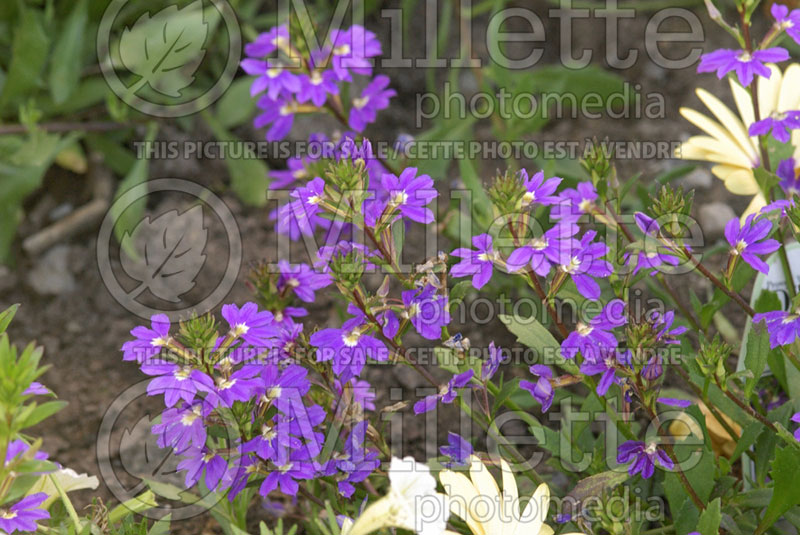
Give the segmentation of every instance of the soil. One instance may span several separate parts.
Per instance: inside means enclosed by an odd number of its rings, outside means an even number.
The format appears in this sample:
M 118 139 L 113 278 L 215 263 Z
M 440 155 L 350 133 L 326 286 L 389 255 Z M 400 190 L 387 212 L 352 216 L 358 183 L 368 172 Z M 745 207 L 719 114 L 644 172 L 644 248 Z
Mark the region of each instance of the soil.
M 122 391 L 144 378 L 135 365 L 121 361 L 120 345 L 130 337 L 129 330 L 143 321 L 125 310 L 105 288 L 96 261 L 97 227 L 69 241 L 69 269 L 77 284 L 73 292 L 52 296 L 39 295 L 25 281 L 39 260 L 19 253 L 16 266 L 0 276 L 0 305 L 23 304 L 9 330 L 12 340 L 19 346 L 33 341 L 45 347 L 44 363 L 52 366 L 41 381 L 70 404 L 65 409 L 33 430 L 44 438 L 44 449 L 57 461 L 80 472 L 99 474 L 95 446 L 101 421 L 110 404 Z M 703 109 L 693 91 L 699 84 L 730 102 L 728 86 L 710 75 L 698 76 L 692 68 L 668 72 L 654 65 L 647 57 L 642 41 L 649 13 L 638 13 L 635 18 L 621 21 L 620 49 L 638 49 L 640 58 L 632 68 L 619 72 L 626 80 L 641 84 L 643 93 L 659 91 L 665 99 L 665 118 L 657 120 L 612 120 L 566 119 L 552 122 L 532 139 L 541 140 L 581 140 L 594 136 L 628 140 L 681 140 L 696 131 L 677 114 L 681 105 Z M 268 210 L 247 207 L 223 187 L 226 173 L 220 162 L 151 162 L 151 177 L 180 176 L 217 190 L 234 215 L 243 239 L 243 260 L 237 282 L 224 300 L 243 304 L 253 296 L 245 283 L 248 266 L 271 254 L 275 240 Z M 415 95 L 426 90 L 423 69 L 386 70 L 400 94 L 390 109 L 380 115 L 380 122 L 370 133 L 371 138 L 393 141 L 400 132 L 415 133 L 412 110 L 416 105 Z M 68 202 L 74 206 L 85 202 L 85 177 L 54 171 L 46 177 L 45 186 L 29 201 L 21 234 L 30 234 L 46 223 L 46 215 L 52 208 Z M 379 392 L 378 406 L 392 404 L 388 388 L 399 385 L 407 389 L 423 385 L 412 372 L 377 366 L 366 375 Z M 601 56 L 606 46 L 602 20 L 576 22 L 575 51 L 584 48 L 595 50 L 595 63 L 602 67 Z M 476 328 L 466 325 L 461 328 L 475 346 L 485 347 L 490 339 L 506 347 L 514 345 L 514 339 L 498 321 Z M 655 175 L 683 163 L 675 160 L 628 160 L 619 162 L 620 177 L 641 173 L 645 184 Z M 748 200 L 730 195 L 715 178 L 709 187 L 696 191 L 696 208 L 706 202 L 723 200 L 740 213 Z M 543 62 L 552 63 L 558 60 L 559 22 L 545 17 L 546 2 L 533 2 L 545 22 L 549 42 Z M 339 311 L 331 298 L 322 298 L 313 307 L 307 326 L 335 321 Z M 707 36 L 701 45 L 706 51 L 731 44 L 725 34 L 696 9 Z M 425 434 L 418 421 L 406 418 L 405 453 L 425 457 L 419 446 Z M 212 265 L 227 254 L 228 246 L 224 233 L 211 231 L 205 252 Z M 147 210 L 163 214 L 165 207 L 187 209 L 187 199 L 159 197 Z M 201 517 L 174 527 L 185 533 L 215 530 L 213 522 Z M 114 499 L 103 481 L 97 493 L 86 491 L 76 494 L 79 508 L 87 505 L 95 493 L 108 503 Z M 475 54 L 486 59 L 484 40 L 486 21 L 484 16 L 476 23 Z M 381 36 L 388 36 L 388 19 L 372 20 L 370 27 Z M 480 162 L 485 177 L 504 165 L 500 160 Z M 680 57 L 690 45 L 667 44 L 665 53 Z M 408 54 L 422 56 L 423 39 L 413 39 Z M 242 138 L 260 139 L 263 134 L 246 127 L 237 132 Z M 453 166 L 447 177 L 440 177 L 440 184 L 457 184 L 458 172 Z M 491 137 L 489 121 L 479 122 L 479 136 Z M 176 128 L 163 130 L 161 137 L 184 136 Z M 730 306 L 726 311 L 736 326 L 743 323 Z M 211 283 L 200 281 L 197 291 L 202 294 Z M 319 128 L 319 122 L 301 124 L 300 128 Z M 211 280 L 224 266 L 215 266 Z M 521 162 L 524 167 L 533 168 L 532 162 Z M 455 413 L 444 413 L 444 419 Z

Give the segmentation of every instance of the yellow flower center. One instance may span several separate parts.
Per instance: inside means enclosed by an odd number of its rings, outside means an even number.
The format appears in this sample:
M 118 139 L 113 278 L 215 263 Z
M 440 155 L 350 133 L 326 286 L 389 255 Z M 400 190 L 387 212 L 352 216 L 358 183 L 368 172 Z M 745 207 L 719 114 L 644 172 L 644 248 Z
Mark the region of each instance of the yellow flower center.
M 362 109 L 367 105 L 369 101 L 369 97 L 367 96 L 363 96 L 365 97 L 361 97 L 353 99 L 353 106 L 358 109 Z

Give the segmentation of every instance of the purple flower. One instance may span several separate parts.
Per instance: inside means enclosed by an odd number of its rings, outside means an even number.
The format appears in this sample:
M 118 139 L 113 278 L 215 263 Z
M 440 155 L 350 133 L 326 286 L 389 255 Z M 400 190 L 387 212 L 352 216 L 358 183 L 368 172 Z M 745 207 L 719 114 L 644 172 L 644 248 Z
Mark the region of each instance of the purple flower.
M 588 376 L 603 374 L 596 387 L 596 393 L 600 396 L 605 396 L 611 385 L 615 382 L 616 376 L 616 372 L 622 367 L 627 367 L 630 363 L 631 356 L 629 351 L 622 352 L 615 348 L 602 347 L 596 355 L 586 358 L 580 367 L 580 372 Z
M 780 25 L 786 32 L 796 43 L 800 44 L 800 9 L 795 9 L 790 12 L 787 6 L 782 4 L 774 3 L 771 8 L 771 14 L 776 19 L 776 23 Z
M 266 134 L 266 141 L 280 141 L 286 136 L 293 126 L 294 116 L 297 111 L 298 107 L 297 103 L 290 98 L 284 98 L 272 99 L 268 95 L 264 95 L 257 100 L 257 107 L 264 112 L 255 117 L 254 122 L 254 128 L 259 129 L 271 125 Z
M 600 358 L 600 352 L 604 349 L 616 348 L 618 344 L 616 336 L 609 331 L 627 323 L 627 317 L 625 313 L 625 302 L 620 299 L 614 299 L 607 304 L 600 313 L 587 323 L 579 322 L 575 330 L 568 335 L 561 344 L 561 350 L 563 358 L 572 359 L 579 352 L 586 358 Z
M 340 80 L 351 80 L 351 72 L 368 76 L 372 71 L 372 63 L 368 58 L 380 55 L 382 51 L 380 42 L 372 32 L 359 25 L 355 25 L 346 30 L 332 30 L 331 35 L 331 47 L 330 51 L 333 69 Z
M 513 251 L 506 260 L 509 271 L 517 271 L 526 265 L 530 265 L 534 272 L 541 276 L 547 276 L 553 264 L 558 264 L 559 259 L 563 257 L 565 251 L 573 250 L 577 242 L 573 238 L 580 228 L 573 222 L 559 222 L 541 236 L 533 239 L 527 244 Z
M 336 469 L 347 476 L 337 484 L 339 492 L 346 498 L 350 498 L 355 492 L 354 483 L 360 483 L 372 474 L 380 465 L 379 454 L 375 451 L 366 450 L 366 435 L 369 423 L 367 420 L 363 420 L 354 425 L 349 435 L 344 442 L 344 457 L 334 462 Z
M 53 394 L 50 390 L 39 382 L 33 381 L 23 393 L 23 395 L 42 395 Z
M 520 176 L 526 191 L 521 200 L 522 207 L 525 208 L 530 206 L 535 203 L 543 205 L 549 205 L 559 202 L 560 197 L 553 195 L 563 179 L 559 177 L 555 177 L 545 180 L 543 171 L 538 172 L 529 178 L 527 171 L 523 169 L 520 172 Z
M 685 333 L 688 329 L 684 326 L 672 327 L 675 317 L 675 312 L 671 310 L 662 315 L 657 311 L 652 312 L 650 319 L 654 328 L 659 330 L 656 334 L 656 341 L 668 344 L 678 344 L 681 342 L 675 338 Z
M 539 379 L 536 383 L 525 380 L 520 380 L 520 387 L 528 391 L 542 406 L 542 412 L 547 412 L 551 406 L 554 398 L 554 389 L 552 384 L 553 374 L 551 369 L 544 365 L 532 365 L 528 371 Z
M 336 82 L 337 78 L 333 71 L 320 71 L 315 69 L 309 74 L 303 74 L 299 76 L 300 86 L 296 97 L 299 103 L 304 103 L 310 101 L 317 107 L 322 107 L 325 103 L 329 94 L 339 94 L 339 88 Z
M 289 42 L 289 32 L 286 25 L 281 25 L 272 28 L 267 32 L 260 34 L 254 42 L 247 44 L 244 48 L 245 54 L 250 57 L 261 58 L 268 56 L 280 48 L 284 48 Z
M 483 382 L 489 381 L 494 376 L 503 360 L 504 356 L 501 348 L 496 347 L 493 341 L 488 345 L 488 358 L 482 363 L 481 378 Z
M 780 243 L 773 239 L 766 239 L 772 229 L 772 223 L 765 218 L 754 222 L 755 214 L 751 214 L 740 227 L 739 218 L 734 218 L 726 225 L 724 233 L 726 238 L 732 249 L 731 254 L 739 256 L 753 268 L 765 274 L 769 272 L 769 266 L 756 255 L 763 255 L 772 253 L 780 248 Z
M 164 402 L 167 407 L 172 407 L 180 400 L 191 403 L 198 392 L 213 392 L 214 385 L 213 380 L 206 374 L 199 370 L 175 364 L 145 364 L 140 368 L 143 373 L 156 377 L 150 381 L 147 387 L 148 396 L 164 394 Z
M 419 415 L 433 410 L 438 402 L 449 404 L 455 400 L 458 394 L 458 390 L 465 387 L 470 382 L 474 375 L 474 370 L 470 369 L 463 373 L 452 376 L 447 385 L 444 386 L 438 394 L 428 396 L 423 399 L 416 402 L 413 407 L 415 414 Z
M 137 326 L 129 332 L 137 339 L 125 342 L 122 347 L 123 355 L 123 360 L 128 361 L 135 360 L 140 364 L 159 354 L 163 348 L 172 340 L 169 334 L 170 324 L 169 318 L 164 314 L 158 314 L 151 317 L 151 329 L 143 326 Z
M 37 526 L 36 521 L 50 518 L 50 514 L 45 509 L 39 509 L 39 507 L 48 497 L 47 493 L 39 492 L 26 497 L 9 507 L 5 506 L 0 506 L 0 529 L 3 533 L 12 534 L 17 531 L 28 533 L 32 533 L 37 531 Z
M 286 463 L 279 465 L 269 473 L 262 483 L 259 489 L 259 494 L 265 497 L 276 488 L 280 487 L 280 491 L 284 494 L 293 496 L 297 494 L 299 487 L 298 481 L 312 479 L 314 476 L 314 470 L 313 465 L 309 460 L 306 449 L 299 449 L 293 451 Z
M 559 269 L 566 274 L 570 275 L 578 290 L 586 299 L 597 300 L 601 294 L 600 287 L 593 277 L 608 277 L 612 272 L 612 267 L 610 263 L 601 259 L 608 253 L 608 247 L 605 243 L 593 242 L 596 231 L 587 231 L 582 238 L 578 246 L 567 256 L 561 258 Z
M 796 413 L 792 416 L 791 421 L 796 423 L 800 423 L 800 412 L 799 412 L 797 413 Z M 794 438 L 799 441 L 800 441 L 800 428 L 798 428 L 798 429 L 794 431 Z
M 315 298 L 315 291 L 329 286 L 333 281 L 331 275 L 327 273 L 320 273 L 312 269 L 306 264 L 290 265 L 288 261 L 284 260 L 280 260 L 278 264 L 281 273 L 277 283 L 277 288 L 282 294 L 288 290 L 292 290 L 299 299 L 308 303 L 314 302 Z
M 784 61 L 790 58 L 788 51 L 779 47 L 750 52 L 738 49 L 720 49 L 701 56 L 697 72 L 715 72 L 720 80 L 729 72 L 735 71 L 740 83 L 746 87 L 751 84 L 756 74 L 769 79 L 772 73 L 769 68 L 763 64 L 766 62 L 775 63 Z
M 790 141 L 791 135 L 791 130 L 800 129 L 800 111 L 789 111 L 785 112 L 775 112 L 770 116 L 760 120 L 750 125 L 749 132 L 749 136 L 760 136 L 767 135 L 771 131 L 774 138 L 782 143 L 786 143 Z
M 430 340 L 441 340 L 441 329 L 450 323 L 450 317 L 447 297 L 439 294 L 434 286 L 429 285 L 421 290 L 407 290 L 402 293 L 401 297 L 406 308 L 405 313 L 418 333 L 423 337 Z
M 472 284 L 475 289 L 480 289 L 488 283 L 493 273 L 494 262 L 499 260 L 499 255 L 493 248 L 493 244 L 491 236 L 487 234 L 481 234 L 472 238 L 472 243 L 476 250 L 461 248 L 454 250 L 451 254 L 462 259 L 459 263 L 453 266 L 450 270 L 450 275 L 454 277 L 463 277 L 472 275 Z
M 18 439 L 14 439 L 9 442 L 6 452 L 6 456 L 4 464 L 6 466 L 20 456 L 29 451 L 30 446 L 22 440 Z M 38 449 L 33 457 L 36 460 L 44 460 L 48 459 L 48 454 Z
M 397 209 L 403 216 L 420 223 L 427 224 L 434 221 L 434 214 L 427 206 L 432 200 L 438 196 L 438 191 L 434 188 L 432 179 L 427 175 L 417 175 L 417 167 L 408 167 L 402 171 L 399 177 L 392 174 L 384 174 L 382 178 L 382 186 L 389 194 L 388 204 L 390 209 Z
M 157 445 L 162 448 L 173 448 L 177 453 L 181 453 L 191 447 L 198 448 L 204 448 L 207 434 L 203 419 L 210 414 L 212 407 L 200 400 L 196 400 L 192 403 L 165 410 L 162 414 L 160 423 L 153 425 L 152 432 L 158 436 Z
M 580 182 L 575 189 L 569 188 L 562 191 L 558 197 L 558 202 L 554 203 L 551 213 L 552 218 L 568 221 L 576 221 L 581 215 L 591 213 L 594 209 L 594 203 L 598 198 L 598 194 L 594 186 L 591 182 Z
M 444 463 L 446 467 L 451 468 L 454 466 L 463 466 L 467 465 L 469 459 L 473 452 L 472 445 L 465 439 L 458 434 L 449 431 L 448 436 L 448 445 L 439 447 L 440 453 L 448 458 L 449 462 Z
M 633 462 L 628 471 L 631 476 L 641 473 L 643 479 L 648 479 L 654 474 L 655 464 L 656 462 L 664 468 L 671 471 L 674 467 L 674 463 L 664 451 L 659 449 L 655 443 L 645 444 L 644 442 L 632 441 L 627 441 L 618 447 L 617 463 L 626 464 Z
M 214 405 L 222 404 L 227 407 L 231 407 L 235 401 L 240 401 L 245 402 L 250 400 L 253 392 L 259 388 L 261 382 L 255 377 L 260 374 L 262 367 L 258 365 L 247 365 L 234 372 L 228 377 L 221 376 L 216 378 L 216 383 L 215 387 L 209 394 L 208 401 Z
M 236 338 L 240 338 L 252 346 L 258 348 L 267 348 L 272 347 L 277 331 L 272 313 L 268 311 L 259 311 L 257 305 L 252 302 L 248 302 L 240 308 L 234 304 L 223 305 L 221 313 L 230 326 L 230 335 Z
M 360 374 L 368 358 L 378 361 L 386 361 L 389 356 L 389 351 L 383 342 L 365 333 L 370 329 L 365 323 L 364 315 L 348 319 L 341 328 L 330 328 L 321 330 L 311 335 L 309 341 L 311 345 L 317 348 L 316 358 L 319 363 L 333 359 L 332 369 L 342 381 L 347 381 Z
M 770 312 L 756 314 L 753 318 L 754 323 L 765 321 L 770 338 L 770 342 L 771 348 L 791 344 L 796 338 L 800 337 L 800 314 L 786 311 L 772 311 Z
M 248 58 L 241 61 L 241 68 L 248 74 L 256 77 L 251 86 L 250 93 L 252 97 L 266 90 L 267 90 L 266 96 L 271 100 L 276 101 L 283 96 L 288 96 L 298 92 L 301 88 L 300 80 L 297 75 L 289 71 L 282 65 L 273 61 L 266 61 Z
M 669 398 L 661 397 L 657 398 L 657 402 L 666 405 L 679 408 L 686 408 L 690 407 L 693 403 L 693 401 L 674 398 Z
M 348 121 L 349 126 L 358 132 L 362 132 L 367 125 L 375 121 L 377 116 L 377 112 L 388 107 L 390 98 L 396 95 L 396 91 L 392 89 L 386 89 L 390 83 L 390 79 L 387 76 L 379 75 L 364 89 L 359 97 L 353 99 Z
M 374 411 L 376 407 L 374 401 L 377 396 L 375 389 L 371 386 L 369 382 L 355 378 L 352 378 L 349 382 L 345 383 L 350 385 L 352 392 L 352 401 L 360 405 L 365 410 Z M 337 379 L 334 382 L 334 387 L 339 396 L 343 395 L 344 389 L 341 381 Z
M 317 215 L 320 211 L 320 203 L 325 197 L 324 189 L 325 183 L 322 178 L 316 177 L 305 185 L 294 190 L 290 195 L 295 199 L 279 209 L 279 225 L 285 228 L 290 228 L 294 223 L 303 235 L 309 236 L 313 234 L 314 229 L 321 219 Z
M 798 176 L 796 165 L 794 158 L 788 158 L 788 159 L 781 161 L 776 171 L 779 178 L 781 178 L 780 186 L 789 198 L 793 197 L 795 195 L 800 195 L 800 176 Z
M 186 488 L 191 488 L 199 481 L 205 470 L 205 476 L 204 481 L 207 488 L 211 490 L 216 490 L 227 469 L 228 464 L 225 459 L 216 452 L 206 448 L 189 450 L 185 452 L 186 458 L 180 461 L 177 467 L 178 470 L 185 471 L 185 482 Z

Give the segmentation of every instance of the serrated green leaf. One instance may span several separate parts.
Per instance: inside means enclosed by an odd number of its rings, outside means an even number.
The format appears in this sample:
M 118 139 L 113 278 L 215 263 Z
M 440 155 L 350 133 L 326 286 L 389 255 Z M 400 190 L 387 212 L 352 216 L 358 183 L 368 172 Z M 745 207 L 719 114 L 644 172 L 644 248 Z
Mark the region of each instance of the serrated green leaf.
M 697 528 L 701 535 L 719 535 L 719 531 L 721 520 L 721 502 L 720 498 L 717 498 L 711 502 L 702 513 L 699 520 Z

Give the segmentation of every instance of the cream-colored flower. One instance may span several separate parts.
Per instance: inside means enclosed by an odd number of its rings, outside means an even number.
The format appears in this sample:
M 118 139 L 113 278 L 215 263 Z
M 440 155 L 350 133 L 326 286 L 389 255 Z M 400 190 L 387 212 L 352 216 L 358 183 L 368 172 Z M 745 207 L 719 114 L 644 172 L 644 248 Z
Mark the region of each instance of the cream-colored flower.
M 451 512 L 466 522 L 473 535 L 552 535 L 555 531 L 544 523 L 549 508 L 550 496 L 549 487 L 545 484 L 539 485 L 522 511 L 516 481 L 508 464 L 501 459 L 502 482 L 503 486 L 502 493 L 487 466 L 473 455 L 470 459 L 470 479 L 463 474 L 450 471 L 441 472 L 439 478 L 447 494 Z
M 54 472 L 45 474 L 40 477 L 28 491 L 27 495 L 43 492 L 49 496 L 45 501 L 43 507 L 47 506 L 59 496 L 58 490 L 53 482 L 52 478 L 56 479 L 60 487 L 67 493 L 73 491 L 85 489 L 96 489 L 100 483 L 96 476 L 89 476 L 85 473 L 79 474 L 73 470 L 68 468 L 63 468 Z
M 389 471 L 390 488 L 387 495 L 369 506 L 355 521 L 352 525 L 342 525 L 342 535 L 365 535 L 383 528 L 394 527 L 416 532 L 420 535 L 444 535 L 449 514 L 446 497 L 436 491 L 436 481 L 430 473 L 429 467 L 424 464 L 416 462 L 411 456 L 402 459 L 392 458 Z
M 758 146 L 758 138 L 749 136 L 748 129 L 755 120 L 755 113 L 750 95 L 732 76 L 729 80 L 738 115 L 707 91 L 698 88 L 695 93 L 713 115 L 713 119 L 690 108 L 680 108 L 681 115 L 707 134 L 692 137 L 680 146 L 678 156 L 683 159 L 708 161 L 715 164 L 711 170 L 714 175 L 723 180 L 726 188 L 734 194 L 754 197 L 743 216 L 760 210 L 766 203 L 754 176 L 753 169 L 760 165 L 760 152 Z M 791 64 L 783 73 L 776 65 L 769 65 L 772 75 L 768 78 L 758 77 L 758 100 L 760 117 L 800 109 L 800 64 Z M 800 157 L 800 131 L 794 131 L 792 137 L 792 143 L 795 148 L 795 158 Z

